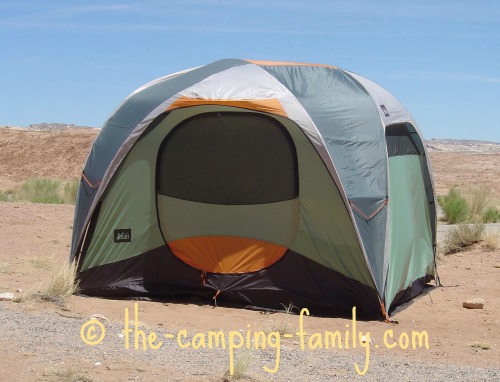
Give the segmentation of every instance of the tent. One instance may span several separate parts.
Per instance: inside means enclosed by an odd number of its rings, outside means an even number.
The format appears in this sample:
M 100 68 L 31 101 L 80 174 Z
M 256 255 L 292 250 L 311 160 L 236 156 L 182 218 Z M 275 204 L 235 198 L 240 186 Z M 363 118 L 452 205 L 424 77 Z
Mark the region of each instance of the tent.
M 131 297 L 166 298 L 193 296 L 206 301 L 257 308 L 280 309 L 289 304 L 308 308 L 314 314 L 345 314 L 356 306 L 358 313 L 386 317 L 397 306 L 421 293 L 426 284 L 435 278 L 436 217 L 432 177 L 427 153 L 417 126 L 407 110 L 383 88 L 362 76 L 328 65 L 226 59 L 151 81 L 130 95 L 108 119 L 94 143 L 85 166 L 77 198 L 71 254 L 78 263 L 79 284 L 83 294 L 115 298 Z

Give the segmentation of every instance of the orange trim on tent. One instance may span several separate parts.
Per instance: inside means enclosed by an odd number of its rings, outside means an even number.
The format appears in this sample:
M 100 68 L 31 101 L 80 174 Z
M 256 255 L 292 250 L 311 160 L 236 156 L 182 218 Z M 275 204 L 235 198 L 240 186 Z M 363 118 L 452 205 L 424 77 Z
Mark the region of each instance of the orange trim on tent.
M 325 67 L 327 68 L 338 69 L 337 67 L 329 65 L 323 64 L 313 64 L 307 63 L 289 62 L 271 61 L 249 60 L 244 60 L 246 61 L 257 65 L 270 66 L 308 66 Z
M 202 271 L 216 273 L 245 273 L 257 271 L 267 267 L 275 263 L 282 258 L 287 250 L 286 247 L 257 239 L 229 236 L 198 236 L 189 238 L 180 239 L 168 242 L 168 244 L 173 254 L 188 265 Z
M 190 98 L 181 96 L 168 107 L 168 111 L 175 109 L 194 106 L 209 105 L 217 105 L 235 107 L 270 113 L 287 117 L 287 115 L 280 102 L 276 99 L 259 99 L 237 100 L 213 99 Z

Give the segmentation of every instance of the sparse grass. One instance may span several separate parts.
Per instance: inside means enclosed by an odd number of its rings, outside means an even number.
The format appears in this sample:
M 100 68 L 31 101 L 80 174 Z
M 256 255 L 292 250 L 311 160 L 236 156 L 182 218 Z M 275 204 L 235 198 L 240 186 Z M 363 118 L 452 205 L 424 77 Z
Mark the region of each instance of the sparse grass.
M 14 191 L 12 190 L 8 190 L 6 191 L 0 191 L 0 202 L 12 202 L 16 200 Z
M 39 268 L 47 270 L 51 269 L 51 264 L 50 260 L 39 255 L 39 256 L 35 258 L 29 259 L 29 263 L 33 266 L 37 268 Z
M 466 221 L 469 215 L 469 208 L 466 200 L 459 191 L 455 188 L 451 188 L 446 195 L 442 195 L 438 196 L 438 201 L 443 211 L 446 220 L 451 223 L 455 224 Z
M 251 350 L 245 349 L 235 353 L 233 363 L 233 374 L 231 375 L 229 370 L 226 371 L 223 378 L 224 381 L 228 381 L 241 379 L 247 377 L 246 373 L 253 362 L 254 362 L 255 358 L 254 352 L 253 354 Z
M 487 350 L 491 349 L 491 344 L 487 342 L 481 341 L 475 341 L 469 345 L 472 346 L 470 347 L 477 349 L 483 350 Z
M 461 223 L 451 228 L 444 236 L 442 249 L 445 255 L 456 253 L 464 250 L 481 241 L 485 230 L 485 225 L 481 223 L 465 224 Z
M 59 180 L 47 178 L 30 178 L 21 186 L 20 195 L 19 194 L 20 199 L 29 201 L 35 203 L 57 204 L 61 204 L 64 202 L 62 197 L 59 195 L 58 190 L 61 182 Z
M 273 319 L 271 325 L 265 330 L 267 333 L 276 332 L 280 333 L 280 335 L 289 334 L 294 334 L 295 330 L 292 324 L 291 319 L 293 315 L 293 311 L 296 307 L 291 303 L 287 306 L 283 304 L 284 310 L 284 319 L 280 320 Z
M 70 264 L 66 262 L 59 268 L 55 269 L 48 283 L 43 287 L 42 287 L 40 292 L 32 293 L 34 292 L 26 292 L 15 298 L 14 302 L 22 302 L 32 300 L 40 300 L 52 302 L 60 306 L 65 306 L 65 299 L 77 292 L 78 292 L 78 284 L 76 280 L 77 267 L 75 261 Z
M 80 182 L 77 178 L 63 183 L 57 179 L 47 178 L 30 178 L 22 184 L 22 185 L 19 189 L 15 190 L 0 191 L 0 202 L 28 201 L 33 203 L 56 204 L 75 204 L 77 194 Z
M 500 232 L 485 232 L 483 235 L 483 240 L 488 250 L 494 251 L 498 250 L 500 247 Z
M 25 275 L 25 272 L 20 271 L 19 272 L 18 267 L 14 266 L 20 263 L 15 261 L 16 262 L 4 262 L 0 263 L 0 276 L 1 274 L 12 275 L 21 276 Z
M 0 264 L 0 275 L 6 273 L 7 273 L 7 269 L 9 268 L 10 264 L 7 262 L 3 262 L 1 263 Z
M 488 223 L 496 223 L 500 221 L 500 210 L 494 207 L 490 207 L 485 210 L 485 211 L 483 215 L 483 222 Z
M 58 369 L 51 367 L 44 371 L 42 377 L 42 381 L 59 382 L 93 382 L 93 379 L 88 376 L 84 373 L 73 369 Z
M 78 191 L 80 183 L 80 180 L 77 178 L 74 179 L 65 183 L 64 188 L 64 202 L 68 204 L 75 204 Z

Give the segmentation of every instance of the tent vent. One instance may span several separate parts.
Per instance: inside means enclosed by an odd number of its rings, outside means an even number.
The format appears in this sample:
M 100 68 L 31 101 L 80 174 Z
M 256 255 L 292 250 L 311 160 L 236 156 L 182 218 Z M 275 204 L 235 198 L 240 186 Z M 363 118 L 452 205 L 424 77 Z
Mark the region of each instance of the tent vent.
M 381 109 L 386 117 L 389 117 L 390 115 L 386 107 L 384 106 L 386 105 L 380 105 Z

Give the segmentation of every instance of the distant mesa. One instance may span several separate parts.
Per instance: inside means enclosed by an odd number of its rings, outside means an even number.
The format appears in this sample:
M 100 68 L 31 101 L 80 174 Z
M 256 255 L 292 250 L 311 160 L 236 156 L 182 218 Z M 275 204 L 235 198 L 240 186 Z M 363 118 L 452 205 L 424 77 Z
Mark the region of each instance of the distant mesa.
M 49 123 L 43 122 L 45 123 L 32 124 L 27 127 L 12 126 L 6 125 L 0 125 L 1 128 L 16 129 L 20 129 L 34 131 L 51 131 L 58 130 L 56 131 L 71 129 L 96 129 L 95 127 L 83 126 L 76 125 L 72 124 L 60 123 Z
M 38 131 L 59 130 L 64 130 L 72 128 L 85 128 L 92 129 L 93 127 L 84 126 L 80 126 L 72 124 L 58 123 L 40 123 L 38 124 L 33 124 L 28 126 L 29 131 L 30 130 Z
M 455 152 L 496 153 L 500 153 L 500 143 L 484 141 L 474 140 L 445 139 L 444 139 L 433 139 L 425 141 L 426 145 L 429 152 Z

